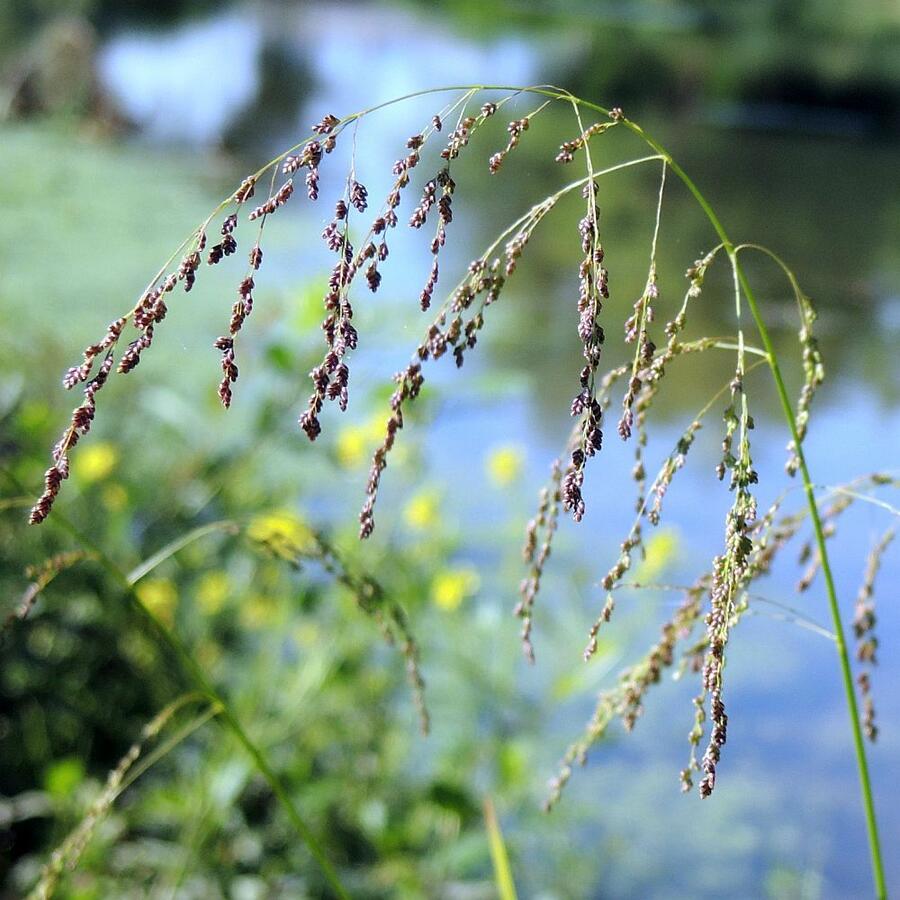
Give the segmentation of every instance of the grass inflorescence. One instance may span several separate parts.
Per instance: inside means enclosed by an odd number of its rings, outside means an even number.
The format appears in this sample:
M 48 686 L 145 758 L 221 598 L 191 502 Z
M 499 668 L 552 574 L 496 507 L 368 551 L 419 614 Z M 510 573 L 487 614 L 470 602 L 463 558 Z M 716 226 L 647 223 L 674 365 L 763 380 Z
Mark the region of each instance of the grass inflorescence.
M 645 529 L 660 525 L 667 498 L 701 428 L 719 428 L 722 453 L 714 472 L 731 496 L 720 543 L 707 568 L 688 586 L 674 586 L 683 597 L 653 646 L 601 695 L 585 733 L 566 751 L 547 806 L 557 803 L 573 769 L 618 718 L 629 731 L 637 724 L 648 692 L 670 667 L 697 675 L 687 767 L 679 774 L 682 786 L 707 798 L 716 788 L 728 734 L 726 663 L 734 629 L 758 598 L 752 587 L 787 546 L 799 542 L 808 523 L 813 534 L 798 551 L 804 570 L 797 588 L 805 591 L 821 573 L 833 629 L 821 629 L 835 642 L 847 699 L 871 846 L 876 893 L 886 895 L 863 733 L 873 740 L 877 734 L 870 671 L 875 662 L 874 573 L 895 532 L 888 530 L 873 549 L 852 621 L 862 670 L 855 683 L 826 543 L 840 514 L 858 497 L 867 497 L 892 479 L 884 475 L 818 495 L 803 453 L 814 397 L 826 374 L 814 332 L 815 308 L 786 262 L 764 246 L 734 243 L 699 188 L 667 151 L 618 107 L 608 110 L 553 87 L 487 88 L 466 86 L 411 96 L 450 94 L 452 99 L 414 126 L 392 170 L 391 188 L 376 205 L 358 172 L 357 128 L 387 103 L 343 118 L 328 114 L 312 127 L 312 135 L 249 176 L 182 243 L 131 308 L 113 322 L 62 379 L 67 390 L 83 384 L 84 397 L 52 452 L 42 494 L 30 512 L 32 524 L 46 520 L 70 470 L 70 456 L 96 416 L 98 394 L 111 376 L 131 373 L 152 346 L 179 284 L 189 292 L 204 266 L 223 264 L 245 246 L 247 263 L 239 277 L 227 332 L 215 341 L 223 374 L 217 394 L 226 408 L 233 404 L 239 375 L 237 340 L 255 306 L 253 293 L 263 260 L 263 230 L 270 217 L 295 196 L 295 181 L 302 171 L 307 203 L 321 202 L 320 170 L 338 143 L 353 142 L 349 169 L 321 237 L 334 259 L 323 301 L 324 354 L 309 374 L 313 388 L 298 424 L 311 442 L 321 434 L 326 401 L 348 408 L 351 355 L 363 338 L 353 321 L 359 287 L 377 293 L 390 256 L 389 236 L 400 224 L 403 199 L 413 196 L 407 227 L 422 235 L 431 259 L 417 302 L 429 319 L 406 367 L 396 373 L 382 440 L 373 455 L 359 521 L 360 539 L 373 534 L 379 486 L 410 406 L 424 389 L 429 365 L 447 355 L 462 367 L 531 246 L 568 194 L 583 198 L 581 218 L 557 231 L 571 236 L 574 291 L 561 315 L 569 315 L 581 346 L 570 413 L 575 422 L 527 529 L 524 555 L 527 568 L 515 614 L 521 619 L 524 656 L 533 663 L 536 602 L 563 510 L 579 523 L 586 513 L 584 490 L 588 461 L 602 452 L 605 417 L 615 400 L 618 411 L 615 434 L 634 443 L 635 518 L 601 582 L 604 599 L 587 633 L 584 659 L 590 661 L 622 591 L 643 586 L 626 580 L 643 551 Z M 565 173 L 580 167 L 582 172 L 511 221 L 468 265 L 439 303 L 449 265 L 443 252 L 464 187 L 456 160 L 483 152 L 487 172 L 499 179 L 513 177 L 516 151 L 544 109 L 556 102 L 572 109 L 572 128 L 548 164 Z M 605 181 L 624 168 L 648 165 L 660 170 L 644 286 L 624 322 L 609 321 L 609 298 L 616 290 L 603 240 L 616 224 L 604 216 Z M 648 474 L 647 439 L 660 386 L 683 357 L 713 352 L 734 354 L 733 375 L 685 425 L 655 475 Z M 760 516 L 749 374 L 767 368 L 788 429 L 787 475 L 799 477 L 808 507 L 802 514 L 782 512 L 783 492 Z M 791 402 L 769 331 L 740 259 L 746 253 L 763 254 L 783 270 L 797 302 L 799 396 Z M 428 726 L 418 652 L 403 611 L 379 590 L 374 580 L 347 572 L 336 549 L 321 535 L 313 536 L 314 555 L 351 593 L 402 651 L 424 731 Z M 674 180 L 680 181 L 707 215 L 716 244 L 688 264 L 685 288 L 662 284 L 656 249 L 666 238 L 665 200 Z M 701 296 L 707 274 L 714 265 L 730 270 L 735 318 L 733 334 L 686 338 L 691 307 Z M 626 130 L 652 152 L 600 169 L 591 151 L 612 130 Z M 608 369 L 603 362 L 609 328 L 622 329 L 631 361 Z M 532 111 L 508 121 L 498 150 L 496 121 L 507 104 L 522 97 L 538 99 Z M 273 545 L 268 550 L 295 562 L 309 552 L 295 546 Z M 257 224 L 246 245 L 242 235 L 245 221 Z M 65 562 L 35 577 L 43 585 Z M 752 345 L 746 332 L 751 325 L 761 346 Z M 706 421 L 715 410 L 722 416 L 719 426 Z

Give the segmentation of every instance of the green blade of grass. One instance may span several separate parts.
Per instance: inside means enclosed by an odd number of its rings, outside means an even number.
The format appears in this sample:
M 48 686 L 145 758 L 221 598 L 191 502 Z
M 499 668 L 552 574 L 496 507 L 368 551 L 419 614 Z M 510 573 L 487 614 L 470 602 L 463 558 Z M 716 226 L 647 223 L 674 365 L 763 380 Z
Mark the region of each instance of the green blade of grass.
M 495 882 L 500 900 L 516 900 L 517 896 L 508 854 L 492 800 L 487 796 L 484 801 L 484 817 L 489 839 L 489 845 L 494 871 Z

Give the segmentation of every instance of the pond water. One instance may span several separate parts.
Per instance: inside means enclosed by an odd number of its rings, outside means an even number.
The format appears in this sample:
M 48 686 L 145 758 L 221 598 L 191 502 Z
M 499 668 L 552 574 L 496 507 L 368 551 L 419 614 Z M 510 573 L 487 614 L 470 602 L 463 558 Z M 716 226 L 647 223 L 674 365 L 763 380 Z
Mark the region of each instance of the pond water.
M 736 631 L 728 664 L 730 731 L 715 798 L 705 803 L 678 795 L 677 773 L 686 760 L 692 684 L 661 685 L 634 734 L 602 745 L 570 784 L 569 818 L 518 831 L 520 811 L 508 810 L 503 823 L 519 860 L 522 896 L 558 896 L 546 877 L 552 855 L 579 850 L 584 868 L 584 897 L 849 897 L 869 894 L 868 856 L 835 655 L 829 639 L 779 618 L 776 608 L 761 603 Z M 894 148 L 861 137 L 725 127 L 722 112 L 646 123 L 707 192 L 732 234 L 771 246 L 789 261 L 821 308 L 820 336 L 831 379 L 816 398 L 808 451 L 815 479 L 829 485 L 894 465 L 900 436 L 897 340 L 900 335 L 900 192 Z M 443 82 L 531 83 L 565 77 L 559 43 L 513 33 L 475 43 L 438 19 L 334 5 L 272 17 L 245 10 L 163 31 L 122 33 L 108 41 L 100 63 L 106 86 L 141 129 L 140 141 L 175 144 L 214 158 L 219 141 L 231 141 L 235 156 L 256 159 L 302 137 L 309 122 Z M 458 377 L 442 364 L 433 368 L 434 412 L 403 434 L 423 449 L 423 479 L 444 488 L 445 514 L 462 524 L 459 557 L 488 568 L 515 555 L 520 537 L 504 526 L 515 513 L 524 518 L 569 428 L 566 410 L 580 366 L 574 314 L 578 254 L 575 205 L 556 216 L 494 311 L 482 345 Z M 610 426 L 603 454 L 588 465 L 585 522 L 564 522 L 535 627 L 539 666 L 521 677 L 523 693 L 540 692 L 548 675 L 578 670 L 584 635 L 604 598 L 595 583 L 613 561 L 630 521 L 631 446 L 620 446 Z M 560 133 L 575 135 L 570 111 L 544 113 L 498 180 L 484 174 L 489 141 L 460 162 L 458 209 L 442 263 L 460 270 L 498 228 L 562 181 L 552 162 Z M 874 684 L 882 735 L 870 754 L 891 882 L 900 880 L 900 694 L 891 690 L 900 675 L 900 607 L 894 597 L 900 566 L 895 552 L 882 568 L 878 629 L 883 638 Z M 415 299 L 429 263 L 425 242 L 399 233 L 391 250 L 407 267 L 389 276 L 376 302 L 360 298 L 360 326 L 373 332 L 352 363 L 360 395 L 404 364 L 423 327 Z M 714 413 L 668 497 L 666 524 L 677 536 L 680 550 L 667 578 L 687 580 L 719 551 L 729 493 L 714 480 L 720 424 Z M 561 701 L 556 715 L 533 733 L 537 781 L 551 775 L 560 754 L 590 716 L 595 689 L 612 682 L 620 665 L 653 640 L 673 597 L 637 594 L 620 600 L 621 654 L 577 675 L 584 688 Z M 644 282 L 658 171 L 630 171 L 603 189 L 607 253 L 615 287 L 607 321 L 620 321 Z M 681 301 L 684 268 L 712 244 L 711 230 L 671 178 L 660 233 L 661 310 Z M 273 230 L 265 284 L 285 291 L 325 272 L 327 257 L 311 245 L 331 209 L 325 200 L 321 209 L 294 211 Z M 388 190 L 391 164 L 407 135 L 429 120 L 439 101 L 430 98 L 391 108 L 358 130 L 358 164 L 373 197 Z M 686 367 L 683 381 L 663 390 L 648 454 L 651 473 L 697 408 L 729 377 L 730 354 L 712 364 Z M 870 545 L 890 521 L 885 511 L 861 505 L 846 518 L 833 542 L 839 590 L 848 619 Z M 755 452 L 761 509 L 781 491 L 784 437 L 772 391 L 759 379 Z M 254 116 L 254 100 L 274 76 L 263 64 L 275 44 L 299 75 L 284 86 L 286 118 L 241 144 L 235 122 Z M 794 349 L 791 294 L 772 267 L 753 259 L 748 265 L 783 353 Z M 713 276 L 691 323 L 697 333 L 733 333 L 731 297 L 725 275 Z M 786 564 L 764 583 L 765 593 L 828 627 L 821 582 L 798 600 L 790 595 L 799 570 Z M 521 480 L 504 491 L 493 490 L 478 473 L 492 447 L 520 447 L 526 462 Z M 480 609 L 481 625 L 515 641 L 514 586 L 484 578 L 499 602 Z M 344 496 L 321 490 L 323 516 L 354 516 L 359 483 Z M 604 165 L 644 152 L 617 135 L 595 150 Z M 571 637 L 570 659 L 542 658 L 544 632 Z M 339 195 L 344 172 L 331 160 L 323 169 L 323 198 Z M 224 186 L 245 173 L 233 155 L 216 170 Z M 618 325 L 608 327 L 610 363 L 625 359 Z M 403 497 L 389 482 L 380 509 L 385 520 Z M 436 677 L 437 703 L 453 689 Z M 349 415 L 368 419 L 363 400 Z M 435 743 L 448 738 L 439 716 Z M 525 113 L 537 103 L 524 99 L 515 107 Z M 180 357 L 194 352 L 187 336 Z

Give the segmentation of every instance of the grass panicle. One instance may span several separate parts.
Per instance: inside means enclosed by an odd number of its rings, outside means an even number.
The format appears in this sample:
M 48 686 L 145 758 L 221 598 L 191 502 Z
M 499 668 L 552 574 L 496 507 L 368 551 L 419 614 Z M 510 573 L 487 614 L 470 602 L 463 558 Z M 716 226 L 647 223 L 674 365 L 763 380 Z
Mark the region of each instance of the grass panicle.
M 618 433 L 626 441 L 637 431 L 632 475 L 638 491 L 634 521 L 601 585 L 606 597 L 589 634 L 585 660 L 595 655 L 601 626 L 609 621 L 624 580 L 644 551 L 643 528 L 660 524 L 667 496 L 708 414 L 726 398 L 718 476 L 731 495 L 719 551 L 690 587 L 649 651 L 602 694 L 584 735 L 566 751 L 547 805 L 556 803 L 573 770 L 618 717 L 629 731 L 641 716 L 649 690 L 670 667 L 699 676 L 690 735 L 691 759 L 680 780 L 688 790 L 698 775 L 700 796 L 710 796 L 719 777 L 728 724 L 725 696 L 726 661 L 735 626 L 757 603 L 750 588 L 789 544 L 802 540 L 800 590 L 821 574 L 831 622 L 831 631 L 790 610 L 788 617 L 830 637 L 836 648 L 858 768 L 877 896 L 887 896 L 864 738 L 876 736 L 868 667 L 854 683 L 843 618 L 826 543 L 843 511 L 862 496 L 892 510 L 872 495 L 892 479 L 880 475 L 822 492 L 812 480 L 804 451 L 813 399 L 826 373 L 814 331 L 815 309 L 788 265 L 771 250 L 756 244 L 735 245 L 700 188 L 662 145 L 616 107 L 609 110 L 554 87 L 460 86 L 413 94 L 345 117 L 326 115 L 305 139 L 252 174 L 184 240 L 135 302 L 63 377 L 66 388 L 83 384 L 84 397 L 57 443 L 29 521 L 36 524 L 47 518 L 70 468 L 69 455 L 95 419 L 97 395 L 112 373 L 130 373 L 153 345 L 177 284 L 192 289 L 205 252 L 208 265 L 223 264 L 238 251 L 239 220 L 259 221 L 225 334 L 215 342 L 221 358 L 220 400 L 230 407 L 238 374 L 235 343 L 253 309 L 263 226 L 293 195 L 295 178 L 303 171 L 307 198 L 314 202 L 320 193 L 320 167 L 350 126 L 354 146 L 343 189 L 321 237 L 335 258 L 324 300 L 325 355 L 309 374 L 314 387 L 298 424 L 310 440 L 318 438 L 326 400 L 346 410 L 349 400 L 349 356 L 361 340 L 353 321 L 357 276 L 362 270 L 368 291 L 378 292 L 389 255 L 388 236 L 397 225 L 402 197 L 408 192 L 419 198 L 407 221 L 412 229 L 426 234 L 432 260 L 417 302 L 432 317 L 407 366 L 397 373 L 383 438 L 374 453 L 359 519 L 360 539 L 373 534 L 380 481 L 410 406 L 425 388 L 426 364 L 449 355 L 460 368 L 489 320 L 487 308 L 501 297 L 544 220 L 556 213 L 561 198 L 578 190 L 584 202 L 582 218 L 568 227 L 574 271 L 577 264 L 577 299 L 568 313 L 582 346 L 578 388 L 569 410 L 576 421 L 562 461 L 557 461 L 526 534 L 525 574 L 517 607 L 526 659 L 533 660 L 534 611 L 562 508 L 578 522 L 584 519 L 586 463 L 602 449 L 604 414 L 621 388 Z M 583 158 L 585 174 L 543 197 L 512 222 L 469 265 L 441 303 L 435 302 L 450 266 L 442 252 L 457 204 L 464 199 L 456 159 L 479 152 L 483 134 L 494 135 L 502 106 L 530 96 L 540 105 L 508 124 L 501 149 L 485 153 L 489 173 L 511 178 L 518 147 L 542 111 L 557 103 L 572 111 L 576 123 L 558 151 L 559 172 Z M 650 164 L 661 168 L 645 285 L 622 325 L 631 360 L 601 374 L 610 279 L 603 241 L 617 223 L 602 215 L 604 180 L 623 169 Z M 654 405 L 664 377 L 678 358 L 714 350 L 734 353 L 734 376 L 680 430 L 680 436 L 652 479 L 647 478 L 647 449 Z M 369 225 L 358 224 L 370 207 L 369 193 L 357 168 L 358 127 L 385 106 L 443 92 L 453 98 L 407 139 L 405 151 L 393 166 L 394 184 Z M 806 511 L 783 513 L 784 492 L 759 517 L 749 386 L 750 372 L 766 367 L 788 430 L 787 474 L 800 477 Z M 661 288 L 657 258 L 663 207 L 674 180 L 687 190 L 705 216 L 718 243 L 687 268 L 688 288 L 680 305 L 673 308 Z M 316 536 L 310 550 L 280 547 L 296 563 L 309 552 L 352 592 L 362 610 L 373 616 L 404 656 L 423 731 L 428 728 L 418 650 L 404 614 L 368 576 L 352 575 L 323 536 Z M 799 397 L 792 402 L 767 323 L 740 259 L 752 251 L 776 263 L 790 284 L 797 303 Z M 734 335 L 685 339 L 689 305 L 700 297 L 709 268 L 719 259 L 730 267 L 734 291 Z M 860 661 L 870 667 L 875 657 L 873 585 L 879 560 L 894 534 L 889 530 L 872 552 L 853 621 Z M 614 129 L 652 152 L 599 169 L 592 158 L 593 142 Z M 244 207 L 268 177 L 266 199 L 247 213 Z M 664 346 L 656 347 L 653 324 L 665 314 Z M 135 332 L 120 353 L 119 342 L 129 327 Z M 758 348 L 747 339 L 750 326 L 760 338 Z M 221 239 L 207 250 L 208 236 L 217 230 Z M 443 144 L 431 160 L 435 134 Z

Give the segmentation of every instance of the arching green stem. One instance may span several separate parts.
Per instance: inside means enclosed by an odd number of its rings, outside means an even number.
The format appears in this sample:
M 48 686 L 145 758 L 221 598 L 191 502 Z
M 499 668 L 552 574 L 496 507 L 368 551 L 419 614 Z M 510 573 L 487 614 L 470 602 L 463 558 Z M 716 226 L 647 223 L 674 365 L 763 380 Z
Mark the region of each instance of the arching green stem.
M 661 156 L 697 201 L 722 243 L 731 263 L 738 284 L 747 300 L 747 304 L 761 339 L 785 419 L 795 446 L 803 488 L 807 501 L 821 563 L 852 731 L 871 854 L 874 885 L 878 900 L 886 900 L 887 891 L 868 763 L 844 627 L 821 519 L 815 497 L 814 483 L 810 475 L 795 417 L 774 346 L 754 293 L 738 258 L 738 251 L 709 202 L 694 182 L 663 146 L 640 127 L 617 111 L 616 118 Z M 609 109 L 574 96 L 570 92 L 548 85 L 520 88 L 502 85 L 480 85 L 483 90 L 519 91 L 547 96 L 610 116 Z M 458 90 L 463 88 L 455 87 L 445 90 Z M 410 95 L 420 96 L 428 91 Z
M 761 339 L 785 419 L 795 446 L 804 492 L 806 496 L 825 583 L 854 743 L 872 860 L 872 867 L 876 896 L 881 900 L 887 897 L 887 893 L 872 789 L 857 699 L 841 613 L 821 519 L 815 497 L 813 480 L 810 475 L 792 406 L 781 371 L 775 348 L 752 288 L 739 261 L 735 246 L 709 203 L 693 181 L 662 145 L 644 132 L 642 128 L 626 118 L 623 123 L 668 161 L 669 166 L 695 198 L 718 235 L 729 258 Z M 583 101 L 578 101 L 581 105 L 609 114 L 603 108 Z
M 136 579 L 126 574 L 95 542 L 61 514 L 57 512 L 54 519 L 58 525 L 68 532 L 87 549 L 91 551 L 98 563 L 121 588 L 129 600 L 148 624 L 160 642 L 171 651 L 198 692 L 208 698 L 217 708 L 218 717 L 233 734 L 251 758 L 290 820 L 295 830 L 318 864 L 333 895 L 343 900 L 348 900 L 349 895 L 343 886 L 335 869 L 325 854 L 324 849 L 301 816 L 292 800 L 261 750 L 250 738 L 225 698 L 220 695 L 189 651 L 174 632 L 170 631 L 141 600 L 134 587 Z M 140 578 L 140 569 L 136 574 Z

